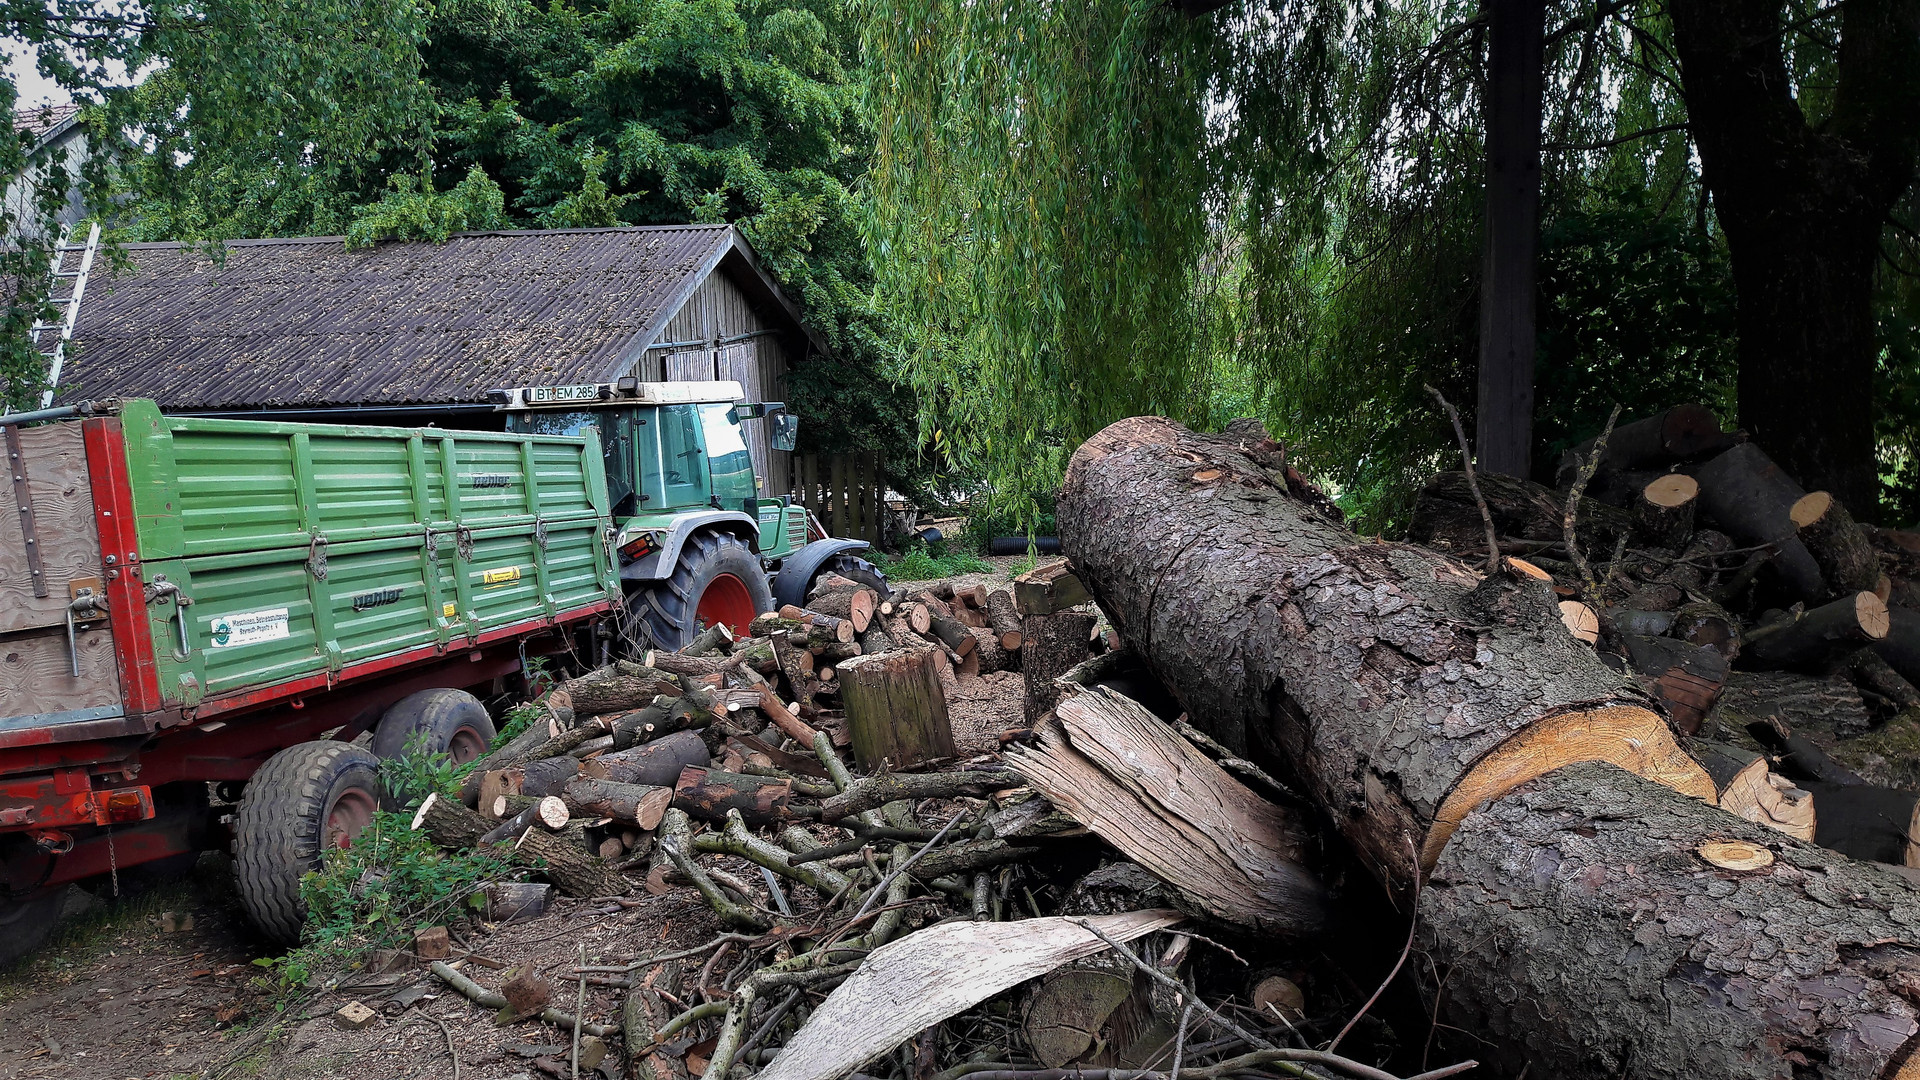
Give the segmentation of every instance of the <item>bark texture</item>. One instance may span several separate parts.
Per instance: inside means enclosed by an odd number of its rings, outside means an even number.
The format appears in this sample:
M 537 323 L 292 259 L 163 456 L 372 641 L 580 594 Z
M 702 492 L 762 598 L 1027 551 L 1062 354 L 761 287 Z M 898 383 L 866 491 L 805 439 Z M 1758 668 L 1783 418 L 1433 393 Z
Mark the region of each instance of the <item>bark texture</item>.
M 1421 934 L 1438 971 L 1458 966 L 1446 983 L 1441 1010 L 1448 1022 L 1477 1034 L 1473 1053 L 1502 1073 L 1563 1077 L 1633 1077 L 1637 1080 L 1877 1080 L 1899 1076 L 1920 1028 L 1920 890 L 1900 876 L 1731 817 L 1608 766 L 1590 763 L 1567 767 L 1529 783 L 1470 815 L 1439 861 L 1420 903 Z M 1731 839 L 1752 842 L 1773 854 L 1771 864 L 1749 872 L 1720 869 L 1699 857 L 1701 844 Z
M 1448 800 L 1471 769 L 1492 785 L 1474 788 L 1474 802 L 1524 778 L 1526 761 L 1493 757 L 1496 750 L 1540 760 L 1602 758 L 1712 799 L 1712 780 L 1677 747 L 1646 695 L 1567 634 L 1545 583 L 1501 575 L 1487 581 L 1446 556 L 1421 548 L 1363 541 L 1288 492 L 1285 482 L 1242 453 L 1231 439 L 1198 435 L 1161 418 L 1132 418 L 1109 426 L 1075 452 L 1059 496 L 1056 520 L 1077 569 L 1134 652 L 1145 659 L 1198 726 L 1238 753 L 1259 744 L 1292 763 L 1310 797 L 1325 809 L 1364 862 L 1393 887 L 1405 889 L 1415 880 L 1415 849 L 1439 843 L 1466 808 Z M 1485 757 L 1506 773 L 1482 772 Z

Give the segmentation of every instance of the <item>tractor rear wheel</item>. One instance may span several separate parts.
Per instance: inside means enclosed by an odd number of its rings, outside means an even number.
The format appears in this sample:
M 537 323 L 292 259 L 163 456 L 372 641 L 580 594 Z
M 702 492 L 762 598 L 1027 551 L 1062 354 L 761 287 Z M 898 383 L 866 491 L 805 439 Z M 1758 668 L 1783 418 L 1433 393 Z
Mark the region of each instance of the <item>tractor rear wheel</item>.
M 649 638 L 653 648 L 674 652 L 684 647 L 705 627 L 721 622 L 743 637 L 754 616 L 773 609 L 772 596 L 762 564 L 746 543 L 729 533 L 708 531 L 688 536 L 671 577 L 638 588 L 627 598 L 631 622 Z
M 50 938 L 61 914 L 69 889 L 63 886 L 42 891 L 26 898 L 0 901 L 0 967 L 9 966 L 40 947 Z

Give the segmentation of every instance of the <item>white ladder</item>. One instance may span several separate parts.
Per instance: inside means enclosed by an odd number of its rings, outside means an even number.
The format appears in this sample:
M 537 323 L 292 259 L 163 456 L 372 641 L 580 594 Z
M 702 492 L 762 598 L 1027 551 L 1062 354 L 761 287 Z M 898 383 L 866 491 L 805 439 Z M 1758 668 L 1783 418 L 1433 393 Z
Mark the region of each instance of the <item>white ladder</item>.
M 101 230 L 99 223 L 93 223 L 84 244 L 69 243 L 70 234 L 66 234 L 54 247 L 47 304 L 64 308 L 64 314 L 56 322 L 36 323 L 31 327 L 31 338 L 36 348 L 47 359 L 48 383 L 39 403 L 42 409 L 51 408 L 62 373 L 65 347 L 74 332 L 80 305 L 98 247 Z M 42 347 L 42 334 L 53 331 L 59 331 L 50 349 Z M 55 296 L 63 279 L 72 281 L 71 293 L 65 296 Z M 78 267 L 71 269 L 65 267 L 67 254 L 80 252 Z

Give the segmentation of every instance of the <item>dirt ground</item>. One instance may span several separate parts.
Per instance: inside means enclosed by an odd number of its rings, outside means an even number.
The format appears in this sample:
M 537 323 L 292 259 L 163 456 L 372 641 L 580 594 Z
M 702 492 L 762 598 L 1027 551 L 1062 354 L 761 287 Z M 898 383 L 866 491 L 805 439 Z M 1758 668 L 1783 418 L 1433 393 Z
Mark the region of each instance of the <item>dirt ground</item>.
M 61 926 L 49 946 L 0 975 L 0 1080 L 43 1078 L 210 1080 L 259 1076 L 302 1080 L 391 1080 L 454 1077 L 464 1080 L 542 1080 L 541 1057 L 556 1054 L 564 1061 L 570 1034 L 533 1019 L 505 1027 L 413 962 L 387 974 L 349 970 L 289 992 L 277 990 L 266 961 L 282 952 L 250 931 L 232 885 L 227 857 L 209 852 L 184 879 L 136 890 L 128 880 L 119 899 L 101 899 L 75 887 Z M 615 965 L 709 942 L 717 931 L 711 911 L 689 887 L 613 903 L 559 899 L 545 916 L 514 925 L 467 924 L 455 929 L 462 970 L 491 989 L 508 971 L 528 965 L 555 984 L 556 1005 L 571 1012 L 580 986 L 561 977 L 585 949 L 589 964 Z M 952 723 L 963 757 L 993 751 L 1000 733 L 1022 725 L 1023 682 L 1016 672 L 963 678 L 948 687 Z M 617 1024 L 624 989 L 589 984 L 584 1015 L 591 1021 Z M 380 1014 L 362 1030 L 344 1030 L 333 1014 L 355 1000 Z M 1005 587 L 1014 559 L 994 559 L 995 572 L 953 579 Z M 611 1080 L 621 1075 L 617 1051 L 597 1074 Z M 743 878 L 754 873 L 745 862 L 732 869 Z

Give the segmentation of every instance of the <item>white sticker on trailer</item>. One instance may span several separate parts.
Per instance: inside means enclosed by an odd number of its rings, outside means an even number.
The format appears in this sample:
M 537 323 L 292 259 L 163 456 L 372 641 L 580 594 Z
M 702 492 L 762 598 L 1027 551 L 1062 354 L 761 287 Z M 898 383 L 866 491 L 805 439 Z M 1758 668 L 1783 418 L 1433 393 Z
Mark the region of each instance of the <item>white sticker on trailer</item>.
M 210 644 L 214 647 L 230 647 L 250 645 L 285 639 L 290 636 L 289 608 L 281 607 L 215 617 L 210 627 Z

